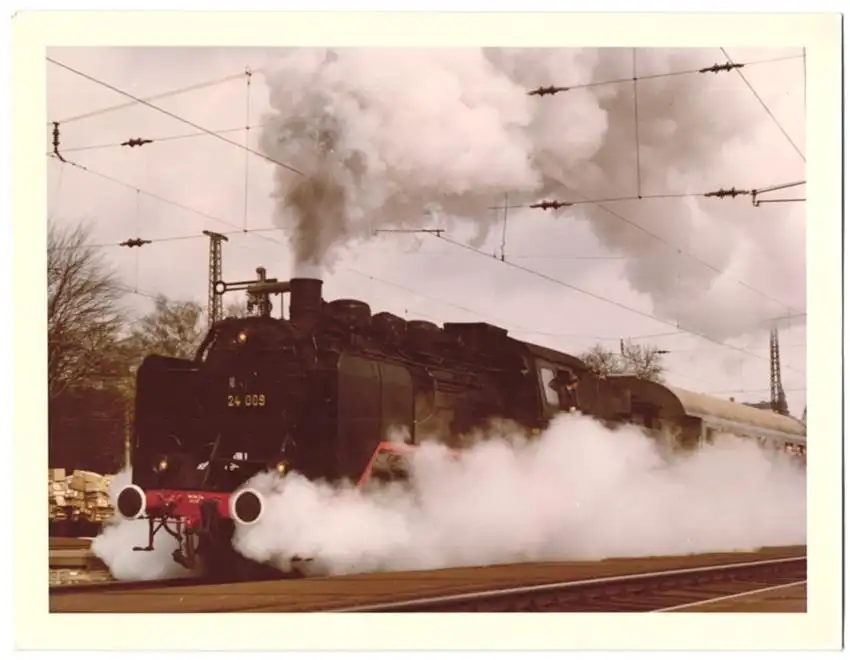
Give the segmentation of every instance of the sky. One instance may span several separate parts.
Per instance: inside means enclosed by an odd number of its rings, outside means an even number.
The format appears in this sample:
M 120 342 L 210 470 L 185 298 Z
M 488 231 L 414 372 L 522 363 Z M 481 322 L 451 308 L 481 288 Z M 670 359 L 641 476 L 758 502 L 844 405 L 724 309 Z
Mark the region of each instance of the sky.
M 778 318 L 784 386 L 792 414 L 799 416 L 805 404 L 805 204 L 797 203 L 752 204 L 748 196 L 714 200 L 701 194 L 723 188 L 750 189 L 805 180 L 804 61 L 799 50 L 724 49 L 733 61 L 749 63 L 738 71 L 670 74 L 727 62 L 722 49 L 593 49 L 378 51 L 341 52 L 234 48 L 52 48 L 48 54 L 48 119 L 60 122 L 60 151 L 67 163 L 52 157 L 52 124 L 45 127 L 49 214 L 56 223 L 92 222 L 94 243 L 128 288 L 126 303 L 138 315 L 148 311 L 156 294 L 206 303 L 209 243 L 202 230 L 232 232 L 223 250 L 224 280 L 251 279 L 258 265 L 280 280 L 314 267 L 325 281 L 324 299 L 360 298 L 377 310 L 438 322 L 483 320 L 509 329 L 511 336 L 575 354 L 597 343 L 616 350 L 622 337 L 661 348 L 669 384 L 747 402 L 769 399 L 768 319 Z M 334 193 L 285 206 L 280 200 L 306 180 Z M 554 212 L 527 207 L 543 199 L 591 201 L 622 200 L 579 204 Z M 371 232 L 376 229 L 446 228 L 443 239 L 427 233 Z M 574 88 L 552 96 L 530 96 L 525 92 L 547 84 Z M 767 194 L 764 199 L 805 197 L 805 185 Z M 154 241 L 140 249 L 116 244 L 134 236 Z M 132 137 L 155 140 L 136 149 L 119 145 Z M 108 86 L 147 100 L 159 110 L 134 102 Z M 301 177 L 278 163 L 323 176 Z

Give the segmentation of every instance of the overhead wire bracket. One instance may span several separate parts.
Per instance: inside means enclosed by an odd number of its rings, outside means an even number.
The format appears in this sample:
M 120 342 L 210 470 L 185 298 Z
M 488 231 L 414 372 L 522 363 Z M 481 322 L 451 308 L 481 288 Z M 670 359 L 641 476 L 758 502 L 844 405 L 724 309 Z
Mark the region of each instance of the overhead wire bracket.
M 775 203 L 802 202 L 806 201 L 806 197 L 796 198 L 785 198 L 763 199 L 758 198 L 765 193 L 777 191 L 799 186 L 806 184 L 805 180 L 783 184 L 775 185 L 753 190 L 751 192 L 752 203 L 755 208 L 765 203 Z

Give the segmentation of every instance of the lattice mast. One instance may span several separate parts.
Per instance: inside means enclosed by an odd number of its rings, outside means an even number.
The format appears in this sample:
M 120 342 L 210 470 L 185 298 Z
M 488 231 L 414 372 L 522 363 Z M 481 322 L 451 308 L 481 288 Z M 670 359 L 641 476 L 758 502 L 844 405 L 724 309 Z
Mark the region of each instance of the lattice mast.
M 774 412 L 785 415 L 789 414 L 788 406 L 786 396 L 781 381 L 780 359 L 778 331 L 775 327 L 771 330 L 770 337 L 770 381 L 771 407 Z
M 222 278 L 222 242 L 229 240 L 225 235 L 207 230 L 202 232 L 210 238 L 209 276 L 208 313 L 209 326 L 222 319 L 223 309 L 222 292 L 218 291 L 216 285 Z

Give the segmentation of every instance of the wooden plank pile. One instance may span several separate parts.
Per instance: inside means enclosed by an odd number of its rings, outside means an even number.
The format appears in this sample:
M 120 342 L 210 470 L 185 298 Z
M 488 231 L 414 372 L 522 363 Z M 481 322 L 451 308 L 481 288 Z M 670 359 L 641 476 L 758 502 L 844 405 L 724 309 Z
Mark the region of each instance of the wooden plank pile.
M 112 475 L 100 475 L 90 471 L 76 470 L 68 476 L 64 469 L 48 469 L 48 488 L 49 520 L 54 521 L 86 521 L 96 523 L 102 522 L 112 517 L 113 511 L 109 497 L 109 486 L 113 477 Z

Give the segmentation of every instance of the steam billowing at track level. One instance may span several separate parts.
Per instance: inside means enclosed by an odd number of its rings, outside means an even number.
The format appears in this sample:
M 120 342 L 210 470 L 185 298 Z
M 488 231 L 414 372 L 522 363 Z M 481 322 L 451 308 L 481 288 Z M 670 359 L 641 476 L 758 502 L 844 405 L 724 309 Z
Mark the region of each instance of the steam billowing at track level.
M 151 552 L 135 552 L 132 548 L 146 546 L 148 542 L 148 520 L 124 520 L 116 514 L 115 518 L 104 525 L 102 532 L 92 541 L 91 551 L 106 564 L 113 577 L 120 580 L 153 580 L 194 575 L 173 561 L 171 553 L 177 548 L 176 540 L 166 534 L 160 534 L 157 543 Z M 109 485 L 109 494 L 112 505 L 117 511 L 117 498 L 122 489 L 131 484 L 131 471 L 126 470 L 117 474 Z
M 255 525 L 237 528 L 233 546 L 244 556 L 289 571 L 291 556 L 314 559 L 304 566 L 310 571 L 333 574 L 546 560 L 593 560 L 614 557 L 686 554 L 806 543 L 806 476 L 785 454 L 760 449 L 755 442 L 726 437 L 693 453 L 669 456 L 634 426 L 611 431 L 587 417 L 563 415 L 532 443 L 525 444 L 507 432 L 493 432 L 453 460 L 442 447 L 426 444 L 412 456 L 410 490 L 394 484 L 363 490 L 308 481 L 295 472 L 282 478 L 272 473 L 260 473 L 244 485 L 256 488 L 265 498 L 263 515 Z M 148 579 L 188 574 L 171 560 L 171 538 L 161 535 L 156 553 L 131 552 L 131 546 L 145 543 L 147 528 L 145 521 L 121 521 L 107 528 L 92 547 L 118 578 Z
M 622 275 L 635 291 L 650 296 L 656 313 L 722 340 L 756 328 L 764 319 L 787 315 L 790 308 L 805 309 L 804 225 L 802 204 L 768 204 L 754 209 L 747 199 L 704 198 L 701 193 L 722 188 L 756 188 L 804 178 L 802 160 L 780 136 L 775 125 L 736 72 L 662 76 L 638 80 L 639 174 L 636 161 L 634 66 L 638 77 L 701 69 L 723 57 L 720 49 L 638 49 L 633 60 L 633 49 L 292 49 L 271 64 L 266 79 L 272 112 L 265 120 L 260 146 L 268 156 L 301 172 L 275 167 L 276 221 L 292 238 L 297 274 L 311 277 L 331 266 L 338 251 L 384 227 L 422 228 L 424 211 L 437 205 L 448 222 L 473 224 L 480 246 L 492 228 L 501 231 L 501 216 L 488 209 L 510 196 L 511 205 L 555 198 L 569 202 L 692 192 L 697 196 L 608 203 L 605 207 L 664 239 L 659 241 L 598 206 L 587 203 L 561 211 L 577 221 L 588 222 L 603 245 L 626 258 Z M 775 61 L 742 69 L 762 91 L 793 88 L 800 69 L 776 69 Z M 529 96 L 540 85 L 567 85 L 570 91 L 552 96 Z M 791 50 L 763 52 L 752 60 L 800 55 Z M 630 83 L 580 87 L 586 83 L 626 79 Z M 753 285 L 786 305 L 741 286 L 740 281 Z

